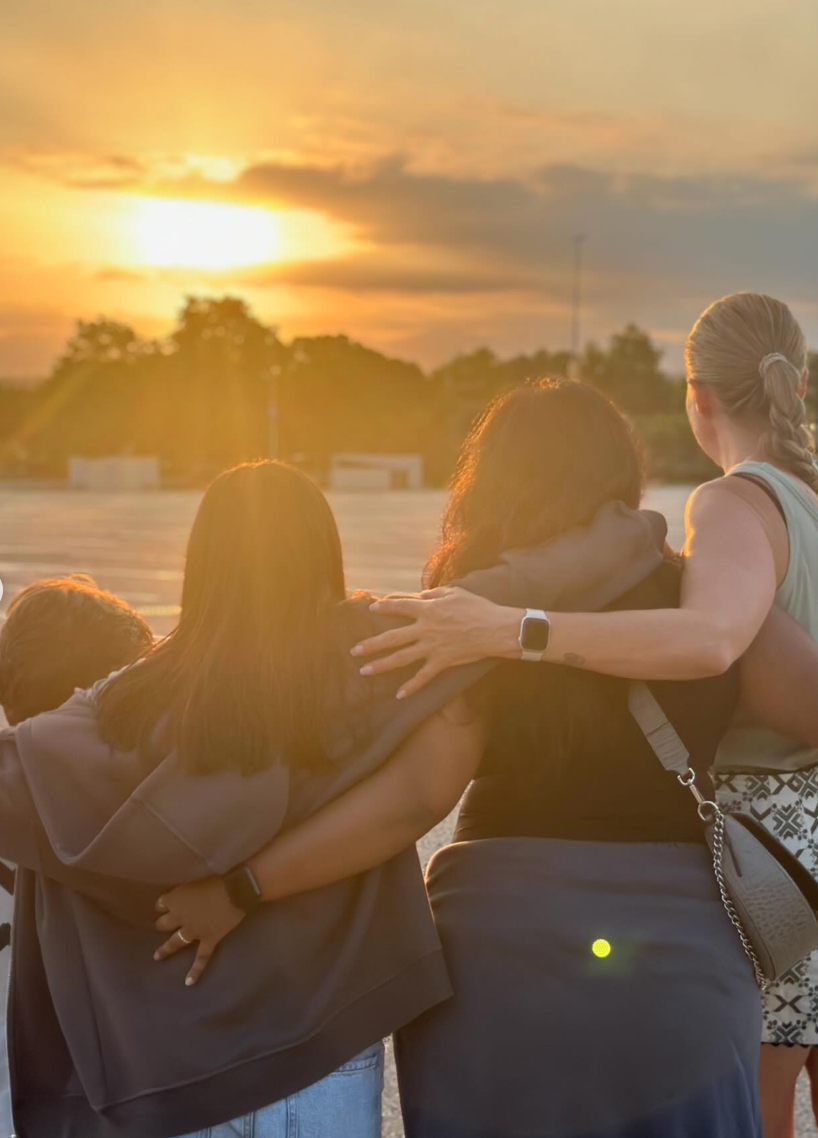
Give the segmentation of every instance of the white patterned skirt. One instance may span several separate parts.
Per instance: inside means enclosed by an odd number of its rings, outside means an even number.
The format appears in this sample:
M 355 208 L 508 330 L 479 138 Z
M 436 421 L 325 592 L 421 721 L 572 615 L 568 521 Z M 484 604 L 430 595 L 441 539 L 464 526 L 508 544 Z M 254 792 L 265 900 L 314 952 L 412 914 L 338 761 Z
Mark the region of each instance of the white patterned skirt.
M 813 876 L 818 879 L 818 766 L 794 772 L 714 772 L 717 797 L 723 808 L 742 812 L 755 818 L 792 852 Z M 763 998 L 764 1022 L 762 1042 L 783 1045 L 818 1045 L 818 949 L 769 986 Z

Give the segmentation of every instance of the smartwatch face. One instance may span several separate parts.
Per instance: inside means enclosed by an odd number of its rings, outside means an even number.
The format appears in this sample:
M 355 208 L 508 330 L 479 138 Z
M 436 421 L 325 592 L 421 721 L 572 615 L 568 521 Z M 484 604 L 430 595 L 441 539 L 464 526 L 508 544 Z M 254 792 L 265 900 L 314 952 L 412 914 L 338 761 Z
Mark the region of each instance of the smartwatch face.
M 527 617 L 523 622 L 521 636 L 521 644 L 523 649 L 527 651 L 544 652 L 549 645 L 550 625 L 548 621 L 538 617 Z

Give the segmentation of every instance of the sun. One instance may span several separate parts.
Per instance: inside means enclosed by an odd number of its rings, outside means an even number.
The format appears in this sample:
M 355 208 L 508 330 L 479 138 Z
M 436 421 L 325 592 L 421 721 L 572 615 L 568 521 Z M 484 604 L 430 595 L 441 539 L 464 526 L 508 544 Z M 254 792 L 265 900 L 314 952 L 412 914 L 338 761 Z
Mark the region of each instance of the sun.
M 143 198 L 136 203 L 135 235 L 138 259 L 143 264 L 160 267 L 176 267 L 218 270 L 273 261 L 279 258 L 281 250 L 281 235 L 276 213 L 265 208 L 212 202 L 157 198 Z

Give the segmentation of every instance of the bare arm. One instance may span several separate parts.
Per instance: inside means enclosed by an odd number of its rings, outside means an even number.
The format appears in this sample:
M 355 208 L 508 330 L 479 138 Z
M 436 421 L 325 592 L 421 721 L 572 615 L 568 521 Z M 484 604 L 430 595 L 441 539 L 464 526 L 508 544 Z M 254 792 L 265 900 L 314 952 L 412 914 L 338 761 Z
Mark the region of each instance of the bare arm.
M 414 843 L 452 810 L 477 770 L 483 746 L 483 722 L 472 715 L 462 696 L 421 725 L 381 769 L 298 825 L 276 837 L 249 860 L 266 902 L 329 885 L 385 862 Z M 199 942 L 196 958 L 185 982 L 193 984 L 204 971 L 218 943 L 242 921 L 244 914 L 230 904 L 221 878 L 211 879 L 179 887 L 159 900 L 163 914 L 156 927 L 165 932 L 183 929 L 186 940 Z M 156 959 L 164 959 L 185 946 L 175 934 L 157 951 Z
M 688 536 L 681 602 L 679 609 L 598 613 L 551 613 L 551 638 L 543 660 L 626 677 L 675 680 L 693 679 L 723 673 L 743 654 L 755 638 L 772 605 L 780 574 L 779 556 L 772 546 L 771 527 L 784 524 L 769 517 L 776 510 L 759 488 L 737 484 L 737 479 L 723 479 L 700 488 L 690 500 L 687 519 Z M 442 589 L 423 598 L 378 601 L 378 610 L 415 621 L 357 646 L 355 653 L 362 656 L 389 650 L 392 654 L 365 665 L 364 672 L 373 674 L 422 661 L 418 674 L 405 685 L 403 694 L 410 695 L 444 668 L 492 656 L 518 659 L 521 610 L 499 607 L 459 589 Z
M 547 658 L 553 662 L 573 663 L 596 671 L 628 677 L 676 680 L 691 679 L 723 673 L 749 648 L 771 609 L 778 584 L 776 558 L 763 512 L 751 505 L 746 491 L 723 480 L 704 486 L 693 495 L 688 508 L 685 559 L 680 608 L 650 612 L 624 612 L 592 615 L 554 614 L 552 639 Z M 763 493 L 753 488 L 749 494 Z
M 782 734 L 799 740 L 813 747 L 818 746 L 818 644 L 793 618 L 774 607 L 740 665 L 740 700 L 742 708 L 753 720 Z
M 463 696 L 423 723 L 382 768 L 301 824 L 278 837 L 250 860 L 266 902 L 313 889 L 378 865 L 408 847 L 450 813 L 476 772 L 483 745 L 482 721 L 473 716 Z

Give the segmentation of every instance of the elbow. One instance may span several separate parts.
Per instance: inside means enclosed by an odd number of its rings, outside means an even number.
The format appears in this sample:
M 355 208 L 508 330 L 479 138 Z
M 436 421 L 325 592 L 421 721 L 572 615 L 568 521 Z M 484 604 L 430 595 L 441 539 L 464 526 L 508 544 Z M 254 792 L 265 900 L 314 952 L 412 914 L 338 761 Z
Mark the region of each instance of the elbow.
M 423 833 L 427 832 L 445 819 L 458 805 L 462 796 L 465 786 L 461 785 L 455 788 L 451 786 L 433 788 L 428 786 L 424 788 L 422 799 L 417 803 L 416 812 L 418 824 L 423 826 Z
M 728 629 L 710 626 L 695 653 L 695 678 L 708 678 L 722 675 L 729 671 L 743 652 Z
M 446 795 L 429 795 L 418 807 L 416 811 L 416 824 L 422 833 L 426 833 L 445 819 L 458 804 L 459 798 L 454 799 Z

